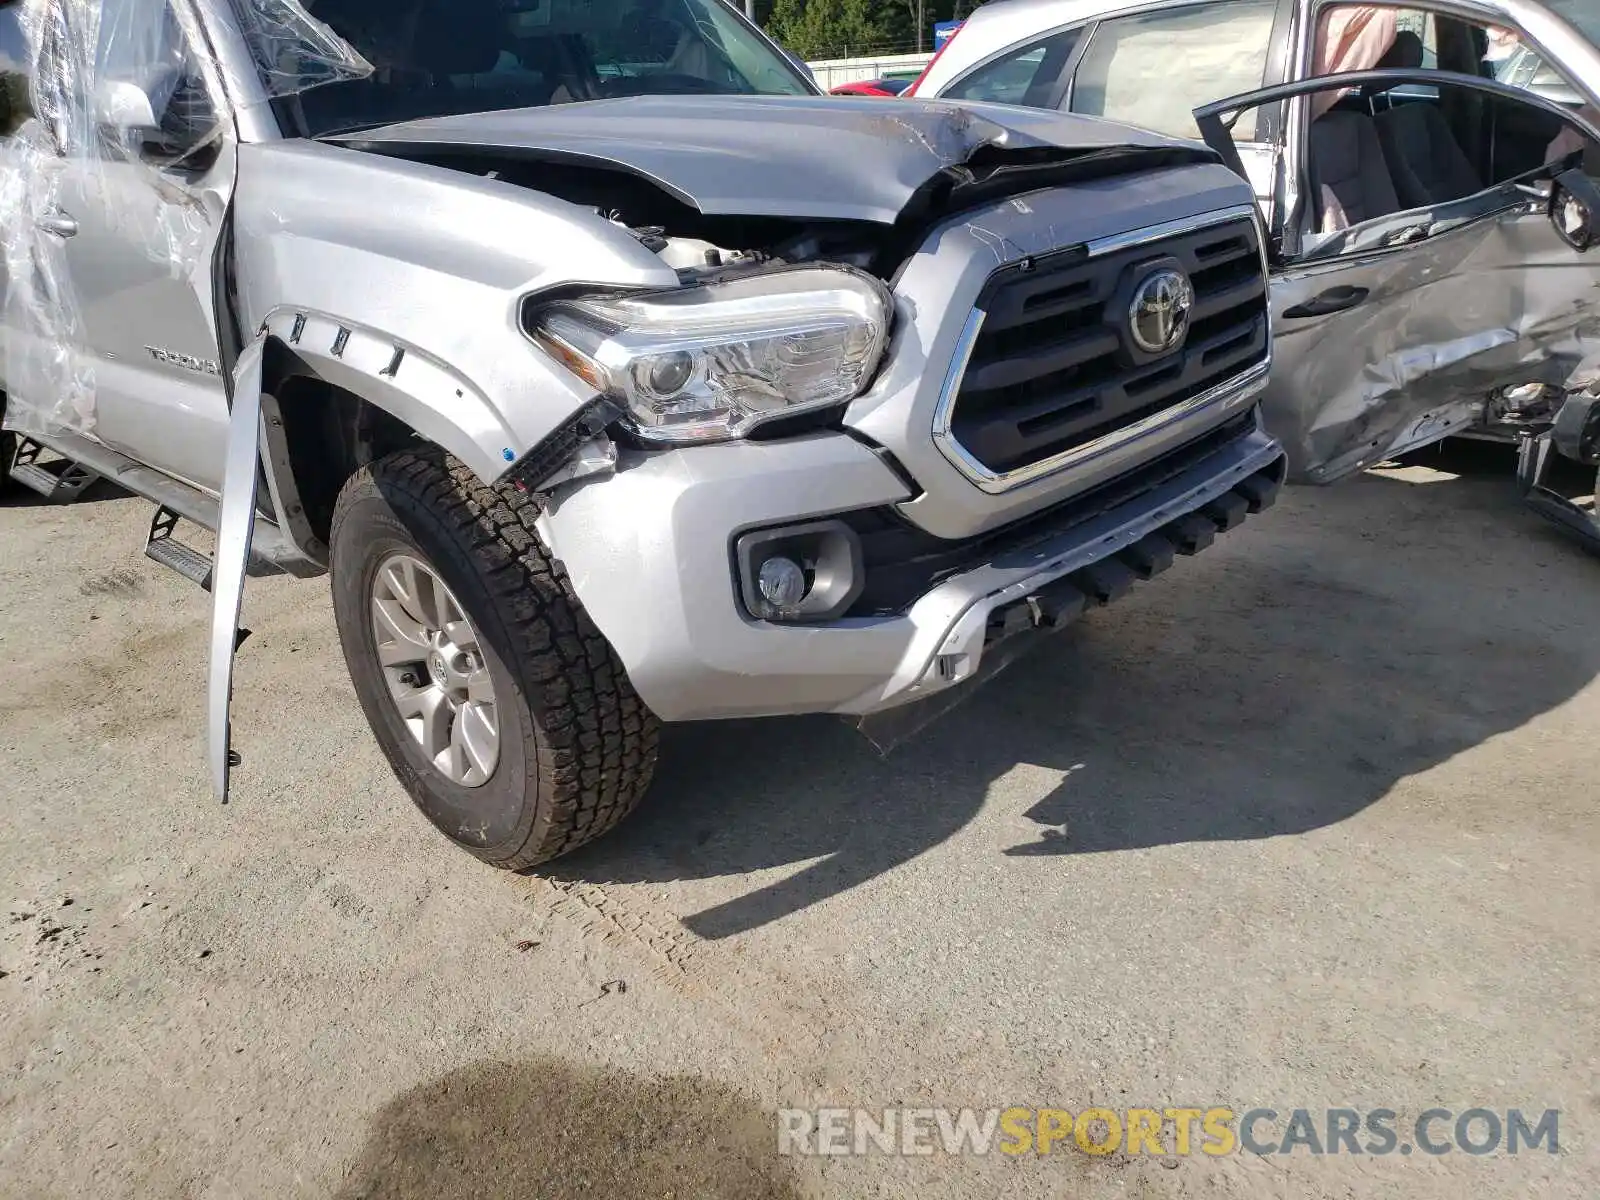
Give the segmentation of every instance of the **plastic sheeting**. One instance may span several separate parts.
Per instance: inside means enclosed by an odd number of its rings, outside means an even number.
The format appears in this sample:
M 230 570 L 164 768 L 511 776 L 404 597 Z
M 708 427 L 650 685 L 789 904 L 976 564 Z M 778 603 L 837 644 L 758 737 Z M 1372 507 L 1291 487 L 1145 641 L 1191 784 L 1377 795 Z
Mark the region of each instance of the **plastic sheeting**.
M 83 302 L 98 284 L 88 250 L 73 254 L 78 227 L 138 248 L 178 279 L 208 275 L 221 206 L 206 201 L 232 186 L 232 117 L 241 97 L 218 66 L 190 48 L 207 46 L 199 15 L 217 0 L 136 0 L 25 0 L 5 14 L 20 31 L 3 49 L 13 132 L 0 147 L 0 265 L 4 265 L 4 344 L 0 372 L 7 395 L 6 424 L 33 434 L 94 430 L 97 370 L 85 327 Z M 366 77 L 373 67 L 296 0 L 244 0 L 220 20 L 236 20 L 266 95 L 284 98 L 329 82 Z

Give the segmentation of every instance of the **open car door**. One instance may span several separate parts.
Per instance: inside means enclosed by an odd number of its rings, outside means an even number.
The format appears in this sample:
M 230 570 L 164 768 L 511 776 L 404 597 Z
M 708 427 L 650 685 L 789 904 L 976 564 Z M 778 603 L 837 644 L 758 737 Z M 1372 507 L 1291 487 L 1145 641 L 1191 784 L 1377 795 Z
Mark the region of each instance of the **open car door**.
M 1195 110 L 1206 142 L 1244 177 L 1230 129 L 1240 114 L 1259 106 L 1332 92 L 1339 99 L 1291 141 L 1271 232 L 1274 368 L 1263 404 L 1267 425 L 1289 450 L 1292 480 L 1323 484 L 1474 426 L 1530 393 L 1567 399 L 1600 407 L 1600 190 L 1595 181 L 1600 130 L 1584 115 L 1544 97 L 1485 78 L 1434 70 L 1388 69 L 1319 77 L 1242 94 Z M 1424 89 L 1462 88 L 1520 108 L 1553 132 L 1575 131 L 1574 152 L 1486 186 L 1463 171 L 1448 197 L 1406 208 L 1391 165 L 1404 172 L 1372 97 L 1419 85 Z

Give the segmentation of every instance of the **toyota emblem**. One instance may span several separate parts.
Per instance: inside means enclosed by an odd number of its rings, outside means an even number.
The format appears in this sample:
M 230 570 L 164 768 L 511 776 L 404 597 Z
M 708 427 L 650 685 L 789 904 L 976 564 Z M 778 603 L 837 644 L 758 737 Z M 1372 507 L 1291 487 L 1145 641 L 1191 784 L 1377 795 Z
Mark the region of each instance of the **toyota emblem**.
M 1187 333 L 1194 302 L 1194 293 L 1190 280 L 1177 270 L 1163 269 L 1153 273 L 1143 280 L 1135 290 L 1129 312 L 1129 328 L 1134 343 L 1143 352 L 1153 355 L 1167 354 L 1178 348 Z

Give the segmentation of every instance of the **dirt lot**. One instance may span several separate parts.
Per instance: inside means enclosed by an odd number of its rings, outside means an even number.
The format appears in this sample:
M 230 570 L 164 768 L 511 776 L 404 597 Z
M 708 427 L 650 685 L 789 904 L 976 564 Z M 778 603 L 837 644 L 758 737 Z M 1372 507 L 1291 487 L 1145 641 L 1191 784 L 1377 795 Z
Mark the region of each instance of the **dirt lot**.
M 0 1190 L 8 1196 L 608 1196 L 1503 1197 L 1594 1195 L 1600 1131 L 1600 815 L 1600 566 L 1518 511 L 1502 475 L 1410 468 L 1287 499 L 1279 508 L 1043 649 L 888 761 L 828 719 L 684 728 L 669 733 L 658 791 L 620 834 L 541 877 L 500 876 L 445 845 L 408 805 L 367 735 L 338 655 L 324 583 L 252 582 L 235 718 L 243 764 L 232 808 L 209 802 L 202 756 L 206 598 L 140 556 L 147 506 L 108 492 L 64 510 L 8 500 L 0 514 Z M 1562 1109 L 1559 1155 L 1091 1157 L 1067 1147 L 1048 1156 L 779 1158 L 772 1110 L 789 1106 L 1094 1106 L 1398 1109 L 1404 1122 L 1427 1108 Z

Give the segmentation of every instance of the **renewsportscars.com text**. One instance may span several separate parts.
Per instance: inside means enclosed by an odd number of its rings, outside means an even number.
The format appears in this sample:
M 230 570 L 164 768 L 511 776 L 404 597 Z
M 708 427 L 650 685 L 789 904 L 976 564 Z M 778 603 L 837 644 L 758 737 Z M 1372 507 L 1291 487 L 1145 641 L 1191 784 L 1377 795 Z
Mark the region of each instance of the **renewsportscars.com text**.
M 778 1113 L 778 1153 L 792 1155 L 1037 1155 L 1067 1152 L 1092 1155 L 1221 1156 L 1245 1152 L 1260 1155 L 1409 1155 L 1559 1153 L 1559 1111 L 1429 1108 L 1409 1117 L 1387 1108 L 1278 1109 L 1262 1107 L 1239 1111 L 1225 1106 L 1109 1109 L 992 1108 L 785 1109 Z

